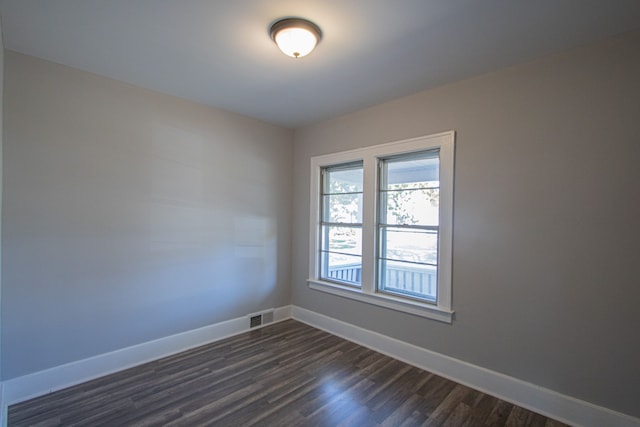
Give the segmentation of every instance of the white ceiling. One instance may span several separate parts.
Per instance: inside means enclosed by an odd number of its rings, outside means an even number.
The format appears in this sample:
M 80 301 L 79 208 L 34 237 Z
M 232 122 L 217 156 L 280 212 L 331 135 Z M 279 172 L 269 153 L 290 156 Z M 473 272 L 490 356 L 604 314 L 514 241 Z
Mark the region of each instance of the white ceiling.
M 640 0 L 3 0 L 0 6 L 6 48 L 162 92 L 182 97 L 292 128 L 309 124 L 442 84 L 466 78 L 640 27 Z M 321 27 L 325 36 L 315 51 L 307 57 L 297 60 L 281 54 L 268 35 L 269 25 L 280 17 L 299 16 L 312 20 Z

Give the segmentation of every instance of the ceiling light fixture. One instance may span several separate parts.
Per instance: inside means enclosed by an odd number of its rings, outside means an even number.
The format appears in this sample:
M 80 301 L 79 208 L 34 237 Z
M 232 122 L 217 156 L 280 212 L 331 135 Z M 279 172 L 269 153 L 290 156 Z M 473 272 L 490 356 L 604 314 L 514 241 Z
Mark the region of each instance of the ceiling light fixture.
M 289 56 L 296 58 L 304 57 L 312 51 L 320 40 L 322 35 L 320 28 L 315 24 L 307 20 L 299 18 L 285 18 L 276 22 L 271 26 L 270 35 L 282 52 Z

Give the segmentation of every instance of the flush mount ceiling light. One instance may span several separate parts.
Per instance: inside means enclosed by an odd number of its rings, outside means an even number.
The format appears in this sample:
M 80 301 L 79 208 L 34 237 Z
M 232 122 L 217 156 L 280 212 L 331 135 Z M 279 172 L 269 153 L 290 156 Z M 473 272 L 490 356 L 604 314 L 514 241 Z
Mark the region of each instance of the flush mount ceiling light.
M 315 24 L 307 20 L 299 18 L 286 18 L 276 22 L 271 26 L 270 35 L 282 52 L 291 57 L 298 58 L 305 56 L 311 52 L 320 40 L 322 35 L 320 28 Z

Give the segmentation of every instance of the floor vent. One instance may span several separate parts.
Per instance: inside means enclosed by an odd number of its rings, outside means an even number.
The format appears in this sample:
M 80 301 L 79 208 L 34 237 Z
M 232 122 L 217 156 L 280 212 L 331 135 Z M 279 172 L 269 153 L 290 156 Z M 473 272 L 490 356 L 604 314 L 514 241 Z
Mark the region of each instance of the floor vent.
M 262 315 L 262 314 L 258 315 L 257 315 L 250 317 L 250 328 L 261 326 L 263 322 Z
M 274 309 L 260 313 L 254 314 L 249 315 L 250 323 L 249 327 L 252 328 L 260 326 L 274 322 Z

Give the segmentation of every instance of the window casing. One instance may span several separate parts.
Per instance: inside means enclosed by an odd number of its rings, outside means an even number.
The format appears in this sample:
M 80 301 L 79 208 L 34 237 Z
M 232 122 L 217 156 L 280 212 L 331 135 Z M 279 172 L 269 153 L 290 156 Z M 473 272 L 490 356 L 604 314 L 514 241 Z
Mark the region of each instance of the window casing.
M 455 133 L 449 132 L 311 158 L 311 197 L 309 269 L 309 286 L 314 289 L 409 313 L 450 323 L 453 317 L 451 302 L 451 275 L 454 146 Z

